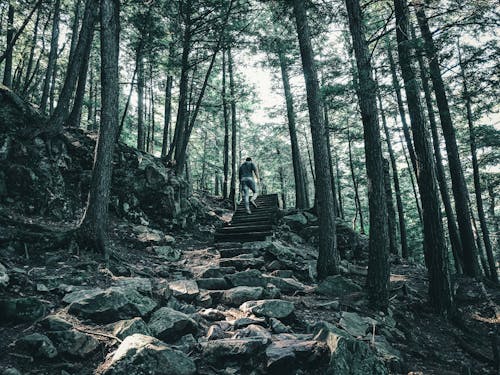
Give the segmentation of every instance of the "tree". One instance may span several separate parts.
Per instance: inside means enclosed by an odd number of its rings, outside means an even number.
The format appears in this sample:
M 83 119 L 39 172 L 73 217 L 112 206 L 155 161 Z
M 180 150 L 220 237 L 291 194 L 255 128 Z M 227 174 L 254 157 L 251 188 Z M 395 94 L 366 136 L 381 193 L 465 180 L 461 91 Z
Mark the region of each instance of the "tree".
M 358 79 L 357 95 L 363 123 L 365 151 L 366 170 L 369 187 L 368 191 L 369 199 L 370 224 L 369 241 L 369 255 L 367 283 L 369 298 L 372 305 L 383 310 L 387 309 L 389 302 L 389 265 L 388 261 L 389 245 L 389 238 L 387 217 L 388 213 L 387 206 L 386 188 L 384 180 L 384 168 L 376 99 L 376 85 L 373 79 L 370 58 L 365 36 L 360 5 L 358 0 L 346 0 L 346 5 L 355 56 L 357 65 Z
M 317 264 L 318 279 L 322 279 L 338 273 L 339 261 L 339 256 L 337 247 L 335 227 L 335 215 L 334 198 L 332 192 L 330 169 L 328 161 L 328 152 L 326 139 L 327 133 L 323 120 L 320 92 L 317 74 L 311 42 L 311 38 L 304 1 L 294 0 L 292 2 L 297 31 L 306 86 L 311 131 L 316 175 L 315 186 L 318 215 L 320 224 L 319 233 L 319 254 Z
M 79 230 L 80 234 L 87 245 L 103 253 L 107 262 L 109 258 L 109 251 L 107 247 L 107 225 L 109 197 L 111 182 L 113 154 L 118 126 L 119 72 L 118 67 L 120 22 L 120 0 L 100 0 L 101 44 L 101 90 L 102 104 L 101 123 L 95 157 L 87 206 Z
M 409 41 L 409 14 L 406 0 L 394 0 L 394 5 L 396 20 L 396 33 L 398 44 L 399 61 L 404 83 L 411 123 L 415 153 L 419 161 L 417 165 L 417 178 L 423 209 L 424 241 L 424 253 L 429 275 L 429 299 L 432 306 L 440 313 L 444 313 L 452 307 L 452 297 L 449 276 L 446 244 L 442 224 L 435 173 L 435 168 L 422 113 L 419 89 L 413 69 L 411 58 L 411 51 Z
M 5 53 L 4 52 L 5 58 L 5 62 L 3 78 L 3 84 L 6 86 L 11 86 L 12 82 L 12 68 L 13 52 L 13 48 L 9 48 L 12 43 L 13 45 L 14 37 L 14 16 L 15 10 L 14 5 L 12 0 L 9 1 L 8 12 L 7 31 L 7 35 L 6 39 L 7 49 Z
M 52 80 L 52 78 L 55 74 L 57 54 L 58 50 L 59 32 L 60 10 L 60 0 L 55 0 L 53 17 L 52 24 L 52 28 L 50 48 L 48 63 L 46 71 L 44 80 L 41 100 L 40 105 L 40 110 L 45 114 L 47 110 L 47 106 L 49 98 L 49 91 Z

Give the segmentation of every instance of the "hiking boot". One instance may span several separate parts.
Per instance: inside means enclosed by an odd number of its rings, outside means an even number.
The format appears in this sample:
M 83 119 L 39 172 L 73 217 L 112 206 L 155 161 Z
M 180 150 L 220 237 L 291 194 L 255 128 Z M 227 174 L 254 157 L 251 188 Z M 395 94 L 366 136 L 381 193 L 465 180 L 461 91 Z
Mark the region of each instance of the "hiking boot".
M 246 210 L 247 214 L 249 214 L 250 216 L 251 212 L 251 211 L 248 207 Z
M 256 203 L 255 200 L 251 200 L 250 202 L 255 208 L 259 208 L 258 207 Z

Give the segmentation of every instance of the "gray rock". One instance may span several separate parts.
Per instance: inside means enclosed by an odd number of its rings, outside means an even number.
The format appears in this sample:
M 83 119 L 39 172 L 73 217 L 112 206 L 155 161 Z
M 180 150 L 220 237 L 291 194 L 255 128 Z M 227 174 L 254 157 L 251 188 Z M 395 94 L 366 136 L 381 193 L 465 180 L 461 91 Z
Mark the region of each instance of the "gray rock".
M 255 269 L 251 269 L 251 270 L 239 272 L 225 276 L 231 286 L 235 287 L 242 286 L 265 287 L 267 283 L 263 277 L 261 272 Z
M 142 318 L 137 317 L 129 320 L 124 320 L 117 322 L 113 325 L 113 335 L 123 340 L 127 337 L 137 333 L 150 336 L 150 331 L 148 327 Z
M 209 341 L 201 344 L 203 351 L 203 356 L 208 363 L 219 364 L 223 361 L 228 360 L 234 360 L 243 361 L 257 357 L 263 353 L 267 344 L 267 340 L 263 340 L 259 338 L 246 338 L 242 339 L 222 339 Z
M 1 374 L 4 375 L 22 375 L 20 371 L 14 368 L 10 367 L 3 370 Z
M 387 375 L 389 372 L 381 360 L 376 355 L 374 351 L 370 348 L 368 344 L 360 340 L 355 339 L 347 333 L 326 322 L 319 322 L 315 328 L 315 335 L 314 340 L 325 342 L 330 351 L 330 359 L 328 373 L 337 374 L 364 375 L 368 374 L 375 375 Z
M 290 327 L 289 327 L 284 324 L 279 320 L 275 318 L 270 318 L 270 326 L 273 332 L 277 334 L 279 334 L 291 332 L 291 331 Z
M 194 363 L 188 356 L 181 352 L 170 348 L 163 342 L 152 337 L 139 334 L 135 334 L 128 337 L 123 341 L 110 359 L 105 363 L 104 368 L 103 375 L 144 375 L 148 374 L 163 375 L 194 375 L 196 372 L 196 367 Z
M 230 288 L 229 287 L 227 280 L 221 277 L 222 278 L 205 278 L 199 279 L 196 281 L 200 289 L 217 290 L 222 290 Z
M 304 228 L 307 224 L 308 223 L 308 219 L 301 213 L 297 213 L 297 214 L 288 215 L 283 217 L 283 220 L 292 230 L 299 231 Z
M 301 292 L 305 290 L 305 285 L 297 281 L 292 278 L 286 278 L 271 276 L 264 276 L 268 283 L 274 284 L 282 293 L 287 294 L 293 294 L 297 292 Z
M 281 297 L 281 293 L 280 289 L 273 284 L 269 283 L 268 283 L 264 289 L 264 291 L 262 299 L 278 299 Z
M 226 318 L 225 317 L 224 313 L 219 310 L 211 308 L 207 308 L 209 309 L 204 309 L 199 312 L 198 314 L 203 318 L 207 320 L 212 321 L 224 320 Z
M 233 267 L 237 270 L 241 271 L 250 268 L 255 268 L 257 269 L 262 267 L 265 263 L 263 257 L 256 257 L 250 256 L 247 254 L 242 255 L 231 258 L 225 258 L 219 260 L 219 265 L 223 267 Z
M 154 300 L 141 294 L 132 288 L 111 287 L 105 290 L 99 288 L 74 292 L 64 297 L 63 301 L 70 303 L 68 312 L 75 315 L 91 319 L 97 322 L 108 323 L 122 319 L 126 319 L 140 316 L 144 316 L 153 310 L 158 305 Z
M 191 334 L 188 334 L 183 336 L 172 345 L 172 348 L 180 351 L 187 354 L 191 352 L 195 347 L 198 343 L 195 337 Z
M 232 338 L 235 339 L 250 338 L 250 337 L 262 339 L 266 343 L 271 341 L 271 333 L 265 328 L 260 325 L 255 324 L 251 324 L 235 333 Z
M 314 215 L 309 212 L 303 212 L 303 214 L 307 219 L 309 224 L 314 224 L 318 222 L 318 217 Z
M 8 274 L 7 269 L 4 265 L 0 263 L 0 286 L 2 287 L 6 287 L 8 284 L 10 279 Z
M 19 322 L 32 322 L 40 318 L 45 315 L 47 308 L 45 303 L 34 297 L 24 297 L 22 298 L 14 298 L 0 299 L 0 323 Z
M 220 327 L 220 325 L 215 324 L 210 326 L 207 332 L 206 336 L 207 340 L 217 340 L 226 338 L 226 334 L 224 330 Z
M 167 245 L 163 246 L 152 246 L 151 248 L 156 254 L 158 256 L 165 260 L 170 262 L 174 262 L 178 261 L 181 257 L 182 254 L 180 250 Z
M 292 302 L 276 299 L 269 300 L 248 301 L 243 304 L 238 308 L 244 312 L 249 312 L 254 314 L 257 316 L 262 316 L 270 318 L 285 318 L 289 316 L 293 313 L 294 309 L 294 305 Z
M 225 276 L 226 275 L 235 273 L 236 269 L 233 267 L 211 267 L 202 272 L 200 276 L 202 278 L 221 278 Z
M 183 313 L 164 306 L 155 312 L 154 312 L 148 325 L 149 328 L 153 336 L 168 342 L 172 342 L 178 339 L 182 336 L 189 333 L 196 333 L 197 329 L 197 323 L 187 315 Z
M 266 348 L 267 365 L 268 371 L 272 373 L 295 373 L 296 368 L 316 368 L 320 367 L 328 362 L 328 348 L 324 343 L 310 340 L 303 340 L 290 339 L 286 340 L 275 341 Z M 341 373 L 345 375 L 350 373 Z
M 73 328 L 73 325 L 69 322 L 60 316 L 56 315 L 49 315 L 40 321 L 40 325 L 45 329 L 48 331 L 58 331 L 69 330 Z
M 47 332 L 47 334 L 53 342 L 59 352 L 82 358 L 86 357 L 99 347 L 100 342 L 90 335 L 76 330 L 68 330 L 64 331 L 55 331 Z
M 293 272 L 292 270 L 288 270 L 276 269 L 278 270 L 273 270 L 270 274 L 270 276 L 285 278 L 293 278 L 294 273 Z
M 257 287 L 240 286 L 224 291 L 222 297 L 222 302 L 230 306 L 240 306 L 244 302 L 252 300 L 257 300 L 262 298 L 264 290 L 262 287 Z
M 174 297 L 187 301 L 193 301 L 199 294 L 199 289 L 196 281 L 192 280 L 178 280 L 169 283 L 169 289 L 171 290 Z
M 316 289 L 316 293 L 324 295 L 331 297 L 341 297 L 350 294 L 363 291 L 359 285 L 344 277 L 339 275 L 329 276 L 320 283 Z
M 114 279 L 115 286 L 126 288 L 124 289 L 131 288 L 143 293 L 151 294 L 152 290 L 152 285 L 151 280 L 147 278 L 137 277 L 119 277 Z
M 213 304 L 213 300 L 211 295 L 209 291 L 203 291 L 196 297 L 195 302 L 197 306 L 200 306 L 206 308 L 210 308 Z
M 234 327 L 236 329 L 240 329 L 246 327 L 250 325 L 266 325 L 266 321 L 265 318 L 260 318 L 253 316 L 249 317 L 246 317 L 238 318 L 233 321 L 229 321 Z
M 15 342 L 16 349 L 26 352 L 30 355 L 41 358 L 46 358 L 51 359 L 56 357 L 58 353 L 57 350 L 50 339 L 46 336 L 42 334 L 38 333 L 34 333 L 22 337 Z
M 345 330 L 351 335 L 355 337 L 364 337 L 367 332 L 372 330 L 372 325 L 377 325 L 377 321 L 371 318 L 367 317 L 363 317 L 356 313 L 352 312 L 342 312 L 340 321 L 339 326 Z

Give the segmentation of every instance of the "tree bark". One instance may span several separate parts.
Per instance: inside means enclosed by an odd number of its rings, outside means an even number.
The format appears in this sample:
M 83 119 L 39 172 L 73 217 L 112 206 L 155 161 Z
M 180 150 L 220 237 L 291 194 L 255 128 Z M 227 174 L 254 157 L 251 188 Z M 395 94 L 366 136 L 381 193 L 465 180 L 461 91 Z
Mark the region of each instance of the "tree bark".
M 323 279 L 330 275 L 338 274 L 339 268 L 339 255 L 336 241 L 334 199 L 332 192 L 330 171 L 328 163 L 328 154 L 326 138 L 327 132 L 323 122 L 323 118 L 321 110 L 321 101 L 319 85 L 311 42 L 311 37 L 304 2 L 300 0 L 292 0 L 296 25 L 306 86 L 309 115 L 316 172 L 316 196 L 318 213 L 320 225 L 319 234 L 319 254 L 317 264 L 318 279 Z
M 304 178 L 302 168 L 299 144 L 298 143 L 296 128 L 296 121 L 294 109 L 294 103 L 289 81 L 288 68 L 288 64 L 286 60 L 285 52 L 283 51 L 281 46 L 278 46 L 278 52 L 277 52 L 280 63 L 281 74 L 287 111 L 288 126 L 291 145 L 292 159 L 292 163 L 294 172 L 296 208 L 303 209 L 307 208 Z
M 164 117 L 164 124 L 162 146 L 162 151 L 161 155 L 163 159 L 167 156 L 169 143 L 169 136 L 171 120 L 172 95 L 173 77 L 170 73 L 167 77 L 165 92 Z
M 81 8 L 81 0 L 77 0 L 75 5 L 74 16 L 72 27 L 72 34 L 71 39 L 69 59 L 71 60 L 73 57 L 77 46 L 79 29 L 80 14 Z
M 459 52 L 459 61 L 461 69 L 461 73 L 463 84 L 463 97 L 466 107 L 466 113 L 469 131 L 471 156 L 472 156 L 473 176 L 477 209 L 484 245 L 488 262 L 490 279 L 494 282 L 498 284 L 498 278 L 492 246 L 484 209 L 480 177 L 479 165 L 477 157 L 477 151 L 472 110 L 471 105 L 471 96 L 468 89 L 465 67 L 461 58 L 460 50 L 460 46 L 458 46 Z
M 449 275 L 446 244 L 442 224 L 439 203 L 438 190 L 436 182 L 433 158 L 422 114 L 419 89 L 411 63 L 411 51 L 408 37 L 409 33 L 409 14 L 406 0 L 394 0 L 399 59 L 405 88 L 413 135 L 416 154 L 418 158 L 418 172 L 417 177 L 423 209 L 424 239 L 424 254 L 429 276 L 429 299 L 432 306 L 440 313 L 444 313 L 452 307 L 452 298 Z
M 462 243 L 464 260 L 463 265 L 463 270 L 466 275 L 471 276 L 479 276 L 479 270 L 477 257 L 478 255 L 471 224 L 471 219 L 468 207 L 468 203 L 469 197 L 461 163 L 456 139 L 455 130 L 453 125 L 444 84 L 442 78 L 438 60 L 439 56 L 434 44 L 432 36 L 423 7 L 420 5 L 416 4 L 416 10 L 417 18 L 424 41 L 424 45 L 429 62 L 430 74 L 433 85 L 443 133 L 445 140 L 454 198 L 458 225 Z
M 55 74 L 56 66 L 56 62 L 58 50 L 59 29 L 60 13 L 60 0 L 55 0 L 52 27 L 51 40 L 49 56 L 48 63 L 43 86 L 40 107 L 41 113 L 46 113 L 49 99 L 49 95 L 52 78 Z
M 119 0 L 101 0 L 100 5 L 101 37 L 101 94 L 102 102 L 101 123 L 95 157 L 88 202 L 87 207 L 80 228 L 80 232 L 88 245 L 103 253 L 107 262 L 109 259 L 109 251 L 107 247 L 108 238 L 107 233 L 108 209 L 112 170 L 113 153 L 118 129 L 119 77 L 118 61 L 119 49 L 119 10 L 120 4 Z
M 223 50 L 222 63 L 222 102 L 223 110 L 224 132 L 223 167 L 223 199 L 227 199 L 229 195 L 228 193 L 229 167 L 229 118 L 227 101 L 226 68 L 226 52 L 227 51 Z
M 387 188 L 384 181 L 384 167 L 376 100 L 376 86 L 372 76 L 372 70 L 368 48 L 365 37 L 362 15 L 359 0 L 345 0 L 357 66 L 358 78 L 358 86 L 357 95 L 363 124 L 366 170 L 368 181 L 369 213 L 370 222 L 369 239 L 369 253 L 367 283 L 368 295 L 371 305 L 382 310 L 386 310 L 389 304 L 389 264 L 388 260 L 389 244 L 392 250 L 395 246 L 391 230 L 395 228 L 390 216 L 394 213 L 391 200 L 392 213 L 387 206 L 388 201 L 387 192 L 392 197 L 390 193 L 390 180 Z M 388 234 L 388 214 L 389 222 L 393 226 Z
M 401 254 L 404 259 L 407 259 L 409 255 L 406 228 L 406 224 L 404 216 L 404 211 L 401 193 L 398 170 L 397 167 L 396 159 L 393 148 L 390 133 L 387 124 L 385 113 L 380 92 L 378 89 L 378 99 L 382 122 L 391 165 L 396 199 L 396 203 L 398 212 L 401 249 Z
M 338 156 L 335 152 L 335 157 L 336 177 L 337 186 L 338 200 L 338 212 L 341 218 L 345 220 L 345 214 L 343 205 L 342 190 L 342 186 L 341 182 L 340 171 L 338 161 Z
M 69 113 L 69 109 L 80 69 L 83 63 L 86 52 L 91 46 L 92 41 L 93 29 L 97 14 L 98 4 L 98 0 L 87 0 L 80 34 L 77 46 L 72 60 L 69 61 L 64 83 L 59 96 L 56 109 L 50 119 L 50 129 L 55 132 L 60 132 L 68 118 Z
M 137 96 L 138 94 L 137 109 L 138 122 L 137 125 L 137 149 L 144 151 L 145 147 L 145 137 L 144 114 L 144 62 L 142 54 L 142 47 L 137 52 L 137 58 L 136 56 L 138 66 L 137 67 L 138 75 L 137 84 Z
M 30 79 L 32 75 L 33 69 L 34 58 L 35 52 L 37 45 L 38 34 L 40 18 L 41 11 L 40 8 L 37 12 L 37 16 L 35 22 L 33 30 L 33 36 L 31 44 L 30 53 L 28 60 L 26 71 L 24 79 L 23 86 L 21 92 L 24 97 L 28 89 L 30 83 Z
M 365 234 L 364 222 L 363 217 L 362 208 L 360 200 L 359 189 L 359 185 L 358 180 L 355 173 L 352 152 L 352 140 L 350 130 L 348 124 L 348 145 L 349 163 L 352 181 L 353 181 L 353 185 L 355 196 L 355 208 L 356 210 L 355 217 L 353 220 L 353 230 L 357 229 L 356 228 L 357 215 L 359 214 L 360 220 L 360 233 Z
M 233 204 L 235 210 L 236 208 L 236 191 L 237 169 L 237 124 L 236 101 L 236 96 L 234 74 L 234 67 L 232 55 L 230 47 L 227 51 L 228 57 L 228 65 L 229 81 L 230 97 L 231 119 L 231 177 L 229 199 Z

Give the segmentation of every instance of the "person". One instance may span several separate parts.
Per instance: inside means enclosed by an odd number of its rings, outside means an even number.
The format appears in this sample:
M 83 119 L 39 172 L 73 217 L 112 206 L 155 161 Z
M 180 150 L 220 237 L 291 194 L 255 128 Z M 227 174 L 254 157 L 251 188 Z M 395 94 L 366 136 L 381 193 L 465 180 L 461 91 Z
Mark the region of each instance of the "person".
M 255 201 L 258 195 L 255 181 L 253 177 L 254 173 L 257 180 L 259 180 L 259 174 L 257 169 L 251 158 L 247 157 L 245 162 L 240 165 L 239 170 L 239 178 L 241 189 L 243 192 L 243 196 L 246 212 L 251 215 L 250 203 L 256 208 L 258 207 Z M 252 190 L 253 194 L 251 201 L 249 195 L 249 190 Z

